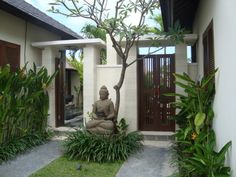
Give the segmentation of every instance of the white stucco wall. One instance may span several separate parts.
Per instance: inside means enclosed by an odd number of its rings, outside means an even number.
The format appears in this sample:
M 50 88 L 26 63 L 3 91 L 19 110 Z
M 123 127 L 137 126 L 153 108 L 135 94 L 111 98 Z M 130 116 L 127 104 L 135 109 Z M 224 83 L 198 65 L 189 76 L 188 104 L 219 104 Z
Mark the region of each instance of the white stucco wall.
M 133 131 L 138 129 L 137 124 L 138 119 L 137 110 L 137 73 L 136 71 L 137 67 L 137 63 L 134 63 L 134 64 L 127 68 L 126 73 L 125 79 L 122 87 L 120 91 L 121 93 L 120 103 L 120 107 L 118 116 L 118 120 L 124 117 L 129 125 L 129 131 Z M 106 85 L 109 91 L 109 99 L 110 97 L 115 105 L 116 98 L 116 94 L 115 91 L 113 87 L 118 83 L 120 76 L 122 66 L 120 64 L 119 57 L 112 46 L 111 42 L 108 36 L 107 43 L 107 65 L 97 65 L 97 71 L 96 69 L 97 74 L 96 79 L 97 77 L 96 83 L 97 81 L 96 94 L 96 99 L 99 99 L 99 90 L 102 85 Z M 131 48 L 127 62 L 128 64 L 132 61 L 137 58 L 137 51 L 136 46 L 135 46 Z M 92 108 L 91 106 L 90 110 L 91 112 Z
M 104 85 L 106 86 L 109 92 L 109 97 L 113 102 L 115 104 L 116 95 L 113 86 L 117 84 L 118 80 L 118 77 L 121 71 L 121 65 L 97 65 L 97 79 L 96 94 L 96 100 L 100 99 L 99 98 L 99 89 Z M 124 115 L 120 109 L 119 116 Z M 121 95 L 121 100 L 123 100 L 123 94 L 122 94 Z M 90 111 L 92 111 L 92 107 L 91 106 Z M 121 93 L 123 90 L 122 88 Z M 121 101 L 122 102 L 123 104 L 123 101 Z
M 118 77 L 121 70 L 121 65 L 98 65 L 96 66 L 97 70 L 97 84 L 96 99 L 99 99 L 99 89 L 104 85 L 108 88 L 109 92 L 109 97 L 113 100 L 111 101 L 115 102 L 115 89 L 114 91 L 113 87 L 118 81 L 117 75 Z
M 235 14 L 236 0 L 229 0 L 225 1 L 221 0 L 202 0 L 199 5 L 198 12 L 195 18 L 194 28 L 194 32 L 199 34 L 199 38 L 197 48 L 197 54 L 199 66 L 199 73 L 202 74 L 203 72 L 203 56 L 202 35 L 205 30 L 212 19 L 213 19 L 214 43 L 215 67 L 220 69 L 219 70 L 216 76 L 216 93 L 214 105 L 215 116 L 214 123 L 214 128 L 216 133 L 217 141 L 217 149 L 221 148 L 224 144 L 231 140 L 232 140 L 232 148 L 228 155 L 227 163 L 231 165 L 232 171 L 233 172 L 232 176 L 236 177 L 236 150 L 235 146 L 236 138 L 236 131 L 235 127 L 236 123 L 236 114 L 235 110 L 236 104 L 236 96 L 235 92 L 236 88 L 236 72 L 235 68 L 236 64 L 236 54 L 235 50 L 236 46 L 235 42 L 236 36 L 236 12 Z
M 41 66 L 42 64 L 42 50 L 38 48 L 32 47 L 31 44 L 33 42 L 45 41 L 54 40 L 60 39 L 60 37 L 44 29 L 27 22 L 20 18 L 14 16 L 1 10 L 0 11 L 0 20 L 1 24 L 0 31 L 0 40 L 20 45 L 20 62 L 21 66 L 23 66 L 25 62 L 29 62 L 28 67 L 32 66 L 33 62 L 35 62 L 37 66 Z
M 98 83 L 96 66 L 99 62 L 99 48 L 93 45 L 87 45 L 84 49 L 84 59 L 83 78 L 83 90 L 84 88 L 83 95 L 83 112 L 84 122 L 87 122 L 89 119 L 89 117 L 87 113 L 91 113 L 92 111 L 92 106 L 97 99 L 97 98 L 96 94 L 98 93 L 97 90 L 97 81 Z
M 137 130 L 137 82 L 136 69 L 136 65 L 130 66 L 127 70 L 124 83 L 121 89 L 120 109 L 119 111 L 118 120 L 124 117 L 129 125 L 129 130 L 132 131 Z M 121 65 L 97 65 L 97 86 L 96 95 L 98 100 L 99 98 L 99 90 L 102 85 L 106 85 L 109 91 L 109 96 L 115 105 L 116 95 L 115 91 L 113 87 L 118 83 L 121 71 Z M 92 106 L 91 109 L 92 111 Z
M 131 131 L 138 130 L 138 98 L 137 79 L 137 61 L 127 68 L 126 76 L 122 90 L 123 96 L 123 104 L 121 108 L 121 111 L 123 108 L 124 115 L 121 117 L 127 118 L 127 123 L 129 124 L 129 128 Z M 137 49 L 135 45 L 131 48 L 127 62 L 128 63 L 130 63 L 136 59 L 137 59 Z
M 48 71 L 48 74 L 51 75 L 55 72 L 55 56 L 59 55 L 58 54 L 58 50 L 54 48 L 48 47 L 47 47 L 43 50 L 42 55 L 42 65 L 46 67 Z M 54 128 L 56 123 L 56 119 L 55 104 L 55 82 L 52 82 L 47 90 L 49 94 L 49 115 L 48 124 L 52 127 Z
M 44 66 L 48 69 L 48 74 L 53 74 L 55 71 L 55 58 L 58 54 L 58 50 L 51 48 L 45 48 L 45 49 L 31 46 L 32 42 L 48 41 L 53 40 L 57 40 L 61 38 L 61 37 L 33 24 L 29 23 L 22 19 L 0 10 L 0 20 L 1 24 L 0 31 L 0 40 L 20 45 L 20 65 L 23 66 L 28 61 L 28 68 L 32 66 L 34 62 L 37 67 Z M 55 127 L 55 98 L 54 81 L 50 86 L 49 90 L 50 104 L 50 108 L 49 112 L 50 116 L 49 122 L 50 126 Z

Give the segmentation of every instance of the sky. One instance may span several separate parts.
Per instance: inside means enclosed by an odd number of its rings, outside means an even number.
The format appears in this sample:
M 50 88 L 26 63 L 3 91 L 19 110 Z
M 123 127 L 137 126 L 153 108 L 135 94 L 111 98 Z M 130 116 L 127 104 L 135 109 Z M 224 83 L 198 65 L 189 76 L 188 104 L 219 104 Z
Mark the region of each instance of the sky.
M 53 1 L 47 0 L 24 0 L 40 10 L 41 11 L 45 13 L 49 16 L 61 23 L 67 27 L 71 29 L 77 33 L 80 33 L 82 27 L 87 23 L 89 23 L 90 22 L 86 19 L 80 18 L 73 18 L 71 17 L 69 18 L 62 15 L 56 14 L 47 11 L 51 8 L 49 4 L 49 3 Z
M 77 33 L 80 34 L 81 28 L 86 24 L 92 24 L 92 20 L 91 22 L 90 20 L 76 17 L 66 17 L 62 15 L 49 12 L 47 11 L 51 8 L 49 4 L 51 2 L 53 2 L 53 0 L 24 0 L 27 2 L 31 4 L 40 10 L 61 23 L 67 27 L 71 29 Z M 130 14 L 130 17 L 127 21 L 128 23 L 137 21 L 138 19 L 136 14 Z M 115 4 L 116 1 L 112 0 L 107 1 L 109 2 L 108 7 L 114 8 Z M 151 26 L 155 26 L 155 23 L 152 21 L 154 20 L 147 19 L 147 24 Z
M 92 24 L 93 22 L 87 19 L 75 17 L 66 17 L 62 15 L 49 12 L 47 11 L 52 7 L 48 4 L 51 2 L 53 2 L 53 0 L 24 0 L 27 2 L 31 4 L 40 10 L 61 23 L 67 27 L 71 29 L 75 32 L 81 35 L 82 35 L 80 32 L 82 28 L 85 24 Z M 138 14 L 130 14 L 130 18 L 127 21 L 127 23 L 132 23 L 138 20 L 137 15 Z M 152 20 L 148 18 L 146 18 L 146 23 L 150 26 L 156 26 L 155 22 Z M 109 7 L 112 9 L 113 6 L 114 8 L 116 0 L 109 0 L 108 3 L 109 1 L 108 7 Z M 173 53 L 175 52 L 173 48 L 167 49 L 168 53 Z M 188 58 L 190 58 L 191 53 L 189 47 L 188 50 Z M 155 13 L 160 13 L 160 11 L 159 11 Z M 164 52 L 162 51 L 158 52 L 160 53 Z M 143 51 L 145 53 L 146 53 L 144 49 Z M 90 1 L 92 0 L 87 0 Z

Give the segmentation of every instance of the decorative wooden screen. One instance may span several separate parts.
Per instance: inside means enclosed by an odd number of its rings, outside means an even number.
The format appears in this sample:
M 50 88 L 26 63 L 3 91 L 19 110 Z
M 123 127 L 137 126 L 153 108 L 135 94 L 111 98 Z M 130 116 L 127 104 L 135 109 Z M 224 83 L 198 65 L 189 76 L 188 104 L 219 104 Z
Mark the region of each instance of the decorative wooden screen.
M 65 74 L 65 56 L 63 52 L 62 50 L 61 54 L 61 58 L 56 58 L 55 66 L 55 70 L 59 71 L 58 72 L 55 79 L 55 86 L 56 86 L 55 90 L 56 90 L 55 94 L 56 118 L 56 127 L 65 125 L 64 124 L 65 112 L 65 100 L 64 102 L 65 96 L 64 98 L 65 92 L 65 78 L 64 80 Z
M 210 73 L 214 72 L 215 68 L 214 53 L 214 48 L 213 25 L 213 21 L 211 21 L 211 22 L 207 28 L 203 35 L 203 42 L 204 64 L 204 75 L 210 74 Z
M 139 90 L 139 129 L 141 130 L 156 131 L 160 130 L 161 131 L 173 131 L 175 127 L 175 123 L 169 120 L 170 116 L 174 114 L 176 110 L 171 107 L 170 102 L 174 101 L 173 98 L 167 97 L 162 94 L 168 93 L 175 92 L 175 87 L 173 82 L 174 78 L 172 73 L 174 72 L 175 68 L 174 55 L 150 55 L 139 61 L 138 66 Z M 144 56 L 139 56 L 140 59 Z

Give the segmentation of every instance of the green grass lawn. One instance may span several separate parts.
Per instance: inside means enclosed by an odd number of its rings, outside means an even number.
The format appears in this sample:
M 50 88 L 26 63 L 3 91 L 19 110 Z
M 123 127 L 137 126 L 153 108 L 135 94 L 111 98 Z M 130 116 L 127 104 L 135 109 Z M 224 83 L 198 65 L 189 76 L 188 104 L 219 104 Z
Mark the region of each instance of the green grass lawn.
M 122 162 L 112 163 L 97 163 L 78 161 L 70 161 L 68 160 L 64 157 L 60 157 L 49 164 L 35 173 L 29 176 L 30 177 L 115 177 L 116 174 L 120 168 L 122 164 Z M 78 164 L 82 165 L 81 171 L 76 169 Z

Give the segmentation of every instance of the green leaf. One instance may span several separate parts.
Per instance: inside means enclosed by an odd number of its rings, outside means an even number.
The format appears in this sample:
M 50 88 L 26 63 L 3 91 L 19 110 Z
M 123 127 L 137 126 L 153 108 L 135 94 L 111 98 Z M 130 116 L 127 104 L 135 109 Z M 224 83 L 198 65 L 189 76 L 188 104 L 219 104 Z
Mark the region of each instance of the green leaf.
M 181 94 L 175 93 L 167 93 L 163 94 L 164 96 L 173 97 L 186 97 L 186 96 Z
M 175 81 L 175 83 L 176 85 L 181 87 L 185 89 L 188 89 L 192 88 L 188 85 L 181 82 Z
M 214 112 L 212 107 L 210 107 L 207 114 L 207 117 L 209 121 L 212 121 L 214 117 Z
M 200 133 L 200 127 L 196 126 L 198 127 L 195 127 L 197 135 L 198 134 Z
M 195 84 L 195 80 L 194 82 L 186 73 L 183 73 L 183 75 L 176 73 L 174 74 L 173 74 L 176 78 L 186 81 L 190 83 Z
M 203 78 L 201 84 L 201 88 L 205 88 L 214 77 L 216 72 L 218 71 L 218 68 L 214 70 L 214 72 L 207 76 Z
M 199 127 L 203 124 L 206 117 L 206 114 L 202 112 L 201 112 L 197 113 L 197 115 L 195 117 L 194 123 L 196 127 Z
M 184 138 L 185 140 L 187 136 L 192 129 L 191 127 L 187 127 L 184 132 Z
M 232 144 L 231 140 L 230 142 L 229 142 L 226 144 L 224 146 L 220 151 L 218 154 L 217 161 L 219 163 L 224 163 L 225 155 L 229 148 Z

